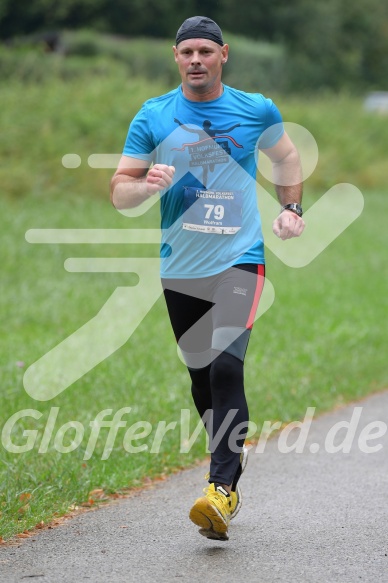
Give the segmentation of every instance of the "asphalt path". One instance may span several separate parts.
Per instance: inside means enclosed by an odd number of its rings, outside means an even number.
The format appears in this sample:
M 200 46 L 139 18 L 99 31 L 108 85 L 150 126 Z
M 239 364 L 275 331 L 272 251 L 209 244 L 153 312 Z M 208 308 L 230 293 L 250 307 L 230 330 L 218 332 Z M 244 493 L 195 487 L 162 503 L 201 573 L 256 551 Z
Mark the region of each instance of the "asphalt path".
M 266 583 L 323 583 L 388 582 L 388 407 L 388 391 L 313 420 L 302 452 L 285 452 L 285 448 L 297 443 L 297 437 L 305 435 L 295 428 L 282 443 L 277 435 L 268 441 L 262 453 L 251 451 L 247 467 L 240 482 L 244 497 L 243 507 L 229 528 L 230 541 L 212 541 L 200 536 L 188 517 L 190 506 L 205 484 L 203 466 L 177 474 L 132 497 L 116 501 L 96 511 L 80 515 L 51 530 L 44 530 L 16 545 L 0 547 L 0 583 L 33 581 L 45 583 L 79 583 L 176 582 L 226 583 L 243 581 Z M 351 427 L 335 425 L 353 420 Z M 332 450 L 340 446 L 347 448 L 348 452 Z M 379 449 L 373 452 L 366 452 L 366 447 Z

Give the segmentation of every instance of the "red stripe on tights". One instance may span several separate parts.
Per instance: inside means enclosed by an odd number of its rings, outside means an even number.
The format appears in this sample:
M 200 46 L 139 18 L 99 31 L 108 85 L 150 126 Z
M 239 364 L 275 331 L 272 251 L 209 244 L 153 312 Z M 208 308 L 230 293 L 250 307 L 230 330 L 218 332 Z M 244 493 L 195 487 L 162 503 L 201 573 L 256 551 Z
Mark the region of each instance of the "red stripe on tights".
M 265 276 L 265 267 L 263 264 L 259 264 L 258 267 L 256 287 L 253 302 L 249 316 L 246 324 L 246 328 L 248 329 L 252 328 L 254 321 L 256 312 L 261 295 L 263 289 Z

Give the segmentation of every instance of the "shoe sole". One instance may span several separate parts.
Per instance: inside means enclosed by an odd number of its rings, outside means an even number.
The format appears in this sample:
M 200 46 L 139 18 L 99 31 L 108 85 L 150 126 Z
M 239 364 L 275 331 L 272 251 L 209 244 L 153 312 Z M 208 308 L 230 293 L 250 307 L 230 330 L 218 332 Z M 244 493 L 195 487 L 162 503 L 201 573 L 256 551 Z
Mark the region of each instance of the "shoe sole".
M 241 508 L 242 504 L 242 493 L 240 488 L 237 484 L 236 491 L 238 497 L 238 501 L 234 510 L 230 515 L 230 519 L 232 520 L 237 515 Z
M 248 455 L 249 451 L 248 447 L 244 445 L 243 447 L 241 463 L 242 471 L 241 473 L 243 473 L 247 464 L 248 459 Z
M 218 510 L 205 498 L 196 502 L 189 513 L 190 520 L 195 524 L 200 527 L 199 532 L 202 535 L 210 539 L 217 540 L 228 540 L 228 526 Z
M 221 535 L 212 530 L 205 529 L 201 528 L 198 532 L 203 536 L 209 539 L 214 540 L 225 541 L 229 540 L 229 538 L 227 534 Z
M 240 488 L 238 484 L 237 483 L 236 492 L 238 496 L 238 502 L 235 509 L 234 510 L 230 515 L 230 519 L 232 519 L 237 515 L 241 508 L 242 504 L 242 493 Z M 242 469 L 241 474 L 243 473 L 247 464 L 249 449 L 245 446 L 243 446 L 242 457 L 240 464 L 241 462 L 241 467 Z

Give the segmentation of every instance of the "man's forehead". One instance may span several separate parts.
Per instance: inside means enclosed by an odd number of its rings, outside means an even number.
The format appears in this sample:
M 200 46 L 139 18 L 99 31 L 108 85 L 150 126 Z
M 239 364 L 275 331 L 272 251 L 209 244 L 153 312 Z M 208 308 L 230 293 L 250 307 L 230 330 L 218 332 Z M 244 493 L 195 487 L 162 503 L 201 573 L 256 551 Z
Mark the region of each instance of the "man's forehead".
M 177 47 L 178 50 L 193 49 L 209 48 L 216 49 L 221 49 L 221 46 L 217 43 L 209 39 L 194 38 L 192 39 L 187 39 L 179 43 Z

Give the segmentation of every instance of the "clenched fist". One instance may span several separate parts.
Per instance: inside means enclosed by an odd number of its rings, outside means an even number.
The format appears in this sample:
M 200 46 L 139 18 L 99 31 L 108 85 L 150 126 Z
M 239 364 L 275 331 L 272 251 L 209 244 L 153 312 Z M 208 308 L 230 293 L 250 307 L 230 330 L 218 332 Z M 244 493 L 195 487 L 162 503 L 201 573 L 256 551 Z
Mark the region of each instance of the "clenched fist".
M 147 172 L 146 181 L 147 193 L 150 197 L 155 194 L 159 191 L 169 187 L 171 185 L 175 171 L 175 167 L 162 164 L 156 164 Z
M 305 224 L 302 218 L 292 211 L 284 210 L 279 215 L 273 223 L 273 231 L 275 235 L 284 240 L 300 236 L 304 229 Z

